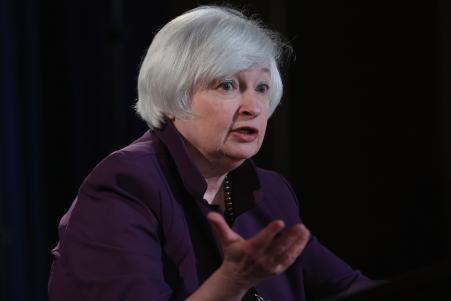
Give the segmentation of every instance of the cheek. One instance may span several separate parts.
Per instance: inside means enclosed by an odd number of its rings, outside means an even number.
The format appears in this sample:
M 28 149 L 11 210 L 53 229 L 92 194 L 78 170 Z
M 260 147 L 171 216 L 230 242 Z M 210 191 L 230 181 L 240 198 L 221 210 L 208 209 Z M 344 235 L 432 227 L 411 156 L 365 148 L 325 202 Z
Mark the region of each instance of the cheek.
M 267 125 L 267 121 L 263 122 L 262 123 L 260 129 L 260 134 L 261 132 L 260 139 L 260 145 L 262 144 L 265 137 Z
M 261 130 L 263 135 L 265 134 L 269 117 L 269 105 L 268 105 L 263 108 L 261 116 L 261 124 L 260 122 Z
M 209 126 L 216 129 L 218 134 L 224 132 L 228 132 L 233 122 L 236 109 L 235 107 L 228 105 L 218 105 L 208 111 L 205 116 L 209 119 Z
M 267 123 L 267 121 L 266 121 L 264 123 L 263 121 L 262 127 L 262 131 L 261 129 L 262 133 L 262 137 L 264 137 L 266 133 Z
M 231 123 L 228 119 L 224 118 L 224 112 L 216 112 L 216 114 L 212 114 L 208 116 L 203 124 L 203 128 L 201 130 L 204 134 L 202 138 L 205 144 L 212 148 L 216 149 L 219 148 L 224 144 L 228 137 Z

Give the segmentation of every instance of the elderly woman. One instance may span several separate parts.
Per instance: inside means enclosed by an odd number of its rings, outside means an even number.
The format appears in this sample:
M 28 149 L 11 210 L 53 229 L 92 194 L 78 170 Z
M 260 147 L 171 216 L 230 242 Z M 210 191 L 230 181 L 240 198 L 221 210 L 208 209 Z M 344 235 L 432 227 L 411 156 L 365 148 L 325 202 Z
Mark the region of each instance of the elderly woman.
M 276 35 L 234 9 L 207 6 L 194 9 L 174 19 L 161 29 L 152 41 L 139 73 L 139 99 L 136 106 L 138 112 L 151 128 L 143 136 L 128 146 L 111 154 L 98 165 L 84 181 L 70 209 L 61 221 L 59 229 L 60 242 L 53 251 L 54 259 L 49 285 L 49 300 L 130 300 L 137 301 L 160 300 L 265 300 L 301 301 L 307 298 L 335 295 L 367 286 L 373 283 L 322 246 L 300 221 L 298 204 L 292 189 L 279 174 L 256 167 L 250 158 L 258 152 L 263 142 L 268 119 L 282 98 L 282 83 L 278 68 L 285 46 Z

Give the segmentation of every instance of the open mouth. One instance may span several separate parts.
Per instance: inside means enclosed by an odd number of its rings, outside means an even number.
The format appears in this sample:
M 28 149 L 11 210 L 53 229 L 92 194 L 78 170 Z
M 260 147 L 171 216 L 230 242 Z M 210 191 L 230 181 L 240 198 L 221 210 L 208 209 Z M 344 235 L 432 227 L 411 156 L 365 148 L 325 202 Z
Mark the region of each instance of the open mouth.
M 254 128 L 248 127 L 243 127 L 239 128 L 232 131 L 237 132 L 243 134 L 250 135 L 254 135 L 258 133 L 258 130 Z
M 257 139 L 258 137 L 258 133 L 259 133 L 258 129 L 251 127 L 240 127 L 233 130 L 232 129 L 232 133 L 235 139 L 240 142 L 247 143 L 251 142 Z

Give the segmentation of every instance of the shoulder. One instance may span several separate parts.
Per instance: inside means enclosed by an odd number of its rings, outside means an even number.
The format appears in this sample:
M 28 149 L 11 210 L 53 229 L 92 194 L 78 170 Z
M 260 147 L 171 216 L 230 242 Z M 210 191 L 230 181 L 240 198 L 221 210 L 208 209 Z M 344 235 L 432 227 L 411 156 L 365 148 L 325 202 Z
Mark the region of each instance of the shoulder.
M 278 181 L 283 179 L 283 176 L 279 174 L 279 173 L 272 170 L 256 167 L 256 171 L 258 176 L 260 180 L 267 180 L 271 181 L 274 180 Z
M 129 145 L 106 156 L 90 173 L 85 179 L 81 185 L 79 193 L 88 193 L 110 191 L 114 191 L 124 193 L 132 193 L 134 194 L 142 192 L 150 193 L 160 187 L 162 180 L 162 175 L 159 158 L 166 156 L 166 152 L 162 144 L 157 137 L 150 132 L 146 132 L 142 137 Z
M 117 150 L 113 152 L 102 161 L 99 165 L 106 165 L 111 164 L 114 166 L 115 161 L 119 161 L 127 167 L 127 164 L 138 165 L 143 163 L 143 162 L 155 160 L 157 156 L 166 154 L 165 148 L 158 137 L 151 131 L 147 131 L 144 135 L 127 146 L 121 149 Z
M 259 179 L 261 186 L 265 193 L 284 193 L 288 194 L 292 197 L 296 198 L 294 191 L 289 183 L 284 176 L 274 171 L 261 168 L 256 168 L 257 175 Z
M 103 159 L 92 171 L 88 176 L 87 179 L 92 180 L 97 176 L 102 177 L 126 173 L 139 173 L 152 170 L 152 166 L 157 162 L 157 157 L 165 154 L 164 147 L 156 136 L 148 131 L 143 136 L 124 148 L 114 151 Z
M 293 224 L 299 222 L 300 212 L 299 203 L 296 194 L 287 180 L 280 174 L 274 171 L 258 168 L 257 169 L 257 173 L 260 182 L 262 194 L 262 202 L 261 206 L 267 207 L 269 211 L 283 219 L 289 224 Z

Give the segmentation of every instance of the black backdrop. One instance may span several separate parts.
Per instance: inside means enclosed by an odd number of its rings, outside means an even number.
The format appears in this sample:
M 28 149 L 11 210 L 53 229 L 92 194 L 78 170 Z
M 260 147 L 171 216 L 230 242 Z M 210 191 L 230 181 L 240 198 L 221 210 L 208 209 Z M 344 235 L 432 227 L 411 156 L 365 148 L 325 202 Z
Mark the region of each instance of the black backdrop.
M 389 278 L 448 259 L 451 247 L 451 210 L 450 197 L 451 149 L 450 61 L 451 5 L 445 0 L 403 4 L 393 1 L 372 3 L 363 1 L 264 1 L 230 1 L 258 14 L 273 28 L 282 32 L 294 47 L 296 58 L 284 72 L 286 87 L 282 104 L 271 119 L 267 139 L 256 160 L 261 166 L 277 170 L 289 179 L 302 201 L 303 219 L 321 241 L 346 260 L 372 277 Z M 1 248 L 0 277 L 1 300 L 45 300 L 51 248 L 57 243 L 57 221 L 68 208 L 82 180 L 105 155 L 137 138 L 146 128 L 132 110 L 136 97 L 135 87 L 139 63 L 156 30 L 178 14 L 196 5 L 195 1 L 134 1 L 112 0 L 95 1 L 1 0 L 0 15 L 1 28 L 0 65 L 1 109 L 0 238 Z

